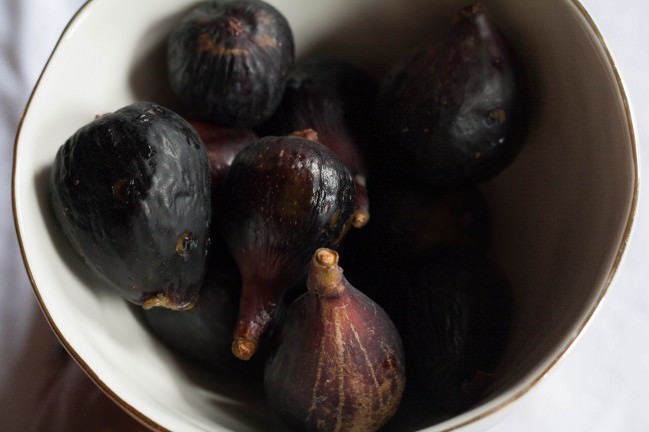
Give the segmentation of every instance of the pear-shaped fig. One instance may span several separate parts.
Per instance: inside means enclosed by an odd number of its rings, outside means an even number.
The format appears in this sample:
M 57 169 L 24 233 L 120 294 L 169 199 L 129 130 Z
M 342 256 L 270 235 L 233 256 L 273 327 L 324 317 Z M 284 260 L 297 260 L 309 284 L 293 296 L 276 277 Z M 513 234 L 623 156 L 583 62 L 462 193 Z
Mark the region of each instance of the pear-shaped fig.
M 351 174 L 339 158 L 327 148 L 319 143 L 295 136 L 277 137 L 267 136 L 248 146 L 235 157 L 225 182 L 220 219 L 221 232 L 242 274 L 242 292 L 238 322 L 234 331 L 233 354 L 242 359 L 249 359 L 254 353 L 259 341 L 272 319 L 278 306 L 286 292 L 302 280 L 313 252 L 320 246 L 336 247 L 347 230 L 354 207 L 354 186 Z
M 399 405 L 405 385 L 404 357 L 400 338 L 390 318 L 376 303 L 352 286 L 343 275 L 338 263 L 338 253 L 328 249 L 317 249 L 311 263 L 307 281 L 308 291 L 291 304 L 275 335 L 264 373 L 264 383 L 269 405 L 290 425 L 299 431 L 376 431 L 393 416 Z
M 445 37 L 437 43 L 430 43 L 420 48 L 391 71 L 381 90 L 377 126 L 380 130 L 381 150 L 386 168 L 414 181 L 421 180 L 433 185 L 448 185 L 483 181 L 496 175 L 508 166 L 523 145 L 526 126 L 526 99 L 521 69 L 516 60 L 513 52 L 480 2 L 463 9 L 458 13 Z
M 127 300 L 147 308 L 158 306 L 174 309 L 189 309 L 194 304 L 203 280 L 211 217 L 210 200 L 210 177 L 206 150 L 199 136 L 185 120 L 167 108 L 148 102 L 139 102 L 99 117 L 73 134 L 57 152 L 51 175 L 51 201 L 56 215 L 66 236 L 87 264 Z
M 355 180 L 357 195 L 357 208 L 352 222 L 355 227 L 363 227 L 369 219 L 369 204 L 366 191 L 367 169 L 361 150 L 369 145 L 370 137 L 370 121 L 369 114 L 374 103 L 376 88 L 371 78 L 361 70 L 350 64 L 342 61 L 319 59 L 317 60 L 303 61 L 295 65 L 289 74 L 281 104 L 270 119 L 265 124 L 263 130 L 270 135 L 285 135 L 294 131 L 313 129 L 317 133 L 318 141 L 333 150 L 349 168 Z
M 280 103 L 286 79 L 294 58 L 294 45 L 292 33 L 288 23 L 282 14 L 269 4 L 258 0 L 241 0 L 219 1 L 210 0 L 197 4 L 174 30 L 169 37 L 167 59 L 171 88 L 182 101 L 191 114 L 222 125 L 245 127 L 257 125 L 269 117 Z
M 408 365 L 408 400 L 418 404 L 424 400 L 430 412 L 459 412 L 481 398 L 494 380 L 496 368 L 508 340 L 512 305 L 511 287 L 502 270 L 491 260 L 479 253 L 441 245 L 409 263 L 393 269 L 381 288 L 368 291 L 385 309 L 393 320 L 402 338 Z M 399 290 L 394 290 L 395 284 L 399 284 Z

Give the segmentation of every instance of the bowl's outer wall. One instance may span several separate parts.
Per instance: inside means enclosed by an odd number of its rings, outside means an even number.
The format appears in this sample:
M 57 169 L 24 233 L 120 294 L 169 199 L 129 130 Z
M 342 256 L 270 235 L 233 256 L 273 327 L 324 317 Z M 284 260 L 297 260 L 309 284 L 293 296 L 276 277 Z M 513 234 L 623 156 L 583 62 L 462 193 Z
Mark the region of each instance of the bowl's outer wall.
M 623 87 L 600 35 L 579 4 L 568 0 L 521 2 L 513 0 L 484 1 L 521 57 L 531 84 L 533 114 L 528 143 L 514 164 L 493 181 L 484 185 L 494 218 L 495 259 L 503 265 L 515 289 L 514 331 L 492 395 L 473 410 L 434 426 L 429 430 L 479 429 L 534 385 L 559 360 L 583 329 L 607 290 L 628 239 L 637 197 L 637 158 L 633 128 Z M 91 0 L 79 11 L 61 38 L 31 98 L 17 136 L 13 178 L 15 220 L 25 262 L 37 296 L 53 328 L 71 354 L 110 396 L 149 427 L 162 430 L 282 430 L 277 420 L 266 408 L 259 392 L 187 371 L 140 326 L 123 301 L 101 289 L 101 283 L 74 255 L 59 232 L 47 201 L 47 175 L 56 150 L 75 130 L 98 114 L 113 111 L 135 100 L 147 99 L 172 104 L 164 71 L 164 38 L 173 24 L 193 2 L 185 0 Z M 279 0 L 271 2 L 286 15 L 294 30 L 298 57 L 328 53 L 365 67 L 378 79 L 394 58 L 410 49 L 414 40 L 437 37 L 455 11 L 466 2 L 406 0 L 315 1 Z

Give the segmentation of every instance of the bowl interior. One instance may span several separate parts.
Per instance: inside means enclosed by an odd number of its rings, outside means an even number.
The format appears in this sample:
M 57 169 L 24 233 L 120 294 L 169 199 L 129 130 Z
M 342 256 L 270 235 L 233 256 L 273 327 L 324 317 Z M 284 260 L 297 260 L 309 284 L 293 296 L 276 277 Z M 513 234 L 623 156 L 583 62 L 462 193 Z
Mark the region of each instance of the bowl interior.
M 523 2 L 512 0 L 484 0 L 522 60 L 531 84 L 533 116 L 528 143 L 513 165 L 494 180 L 483 185 L 492 212 L 494 235 L 494 259 L 504 266 L 515 290 L 514 331 L 499 369 L 497 384 L 479 405 L 461 415 L 442 421 L 416 416 L 399 419 L 396 430 L 418 429 L 445 430 L 464 425 L 479 427 L 487 416 L 522 395 L 552 367 L 583 329 L 607 289 L 628 238 L 637 195 L 637 164 L 632 124 L 621 82 L 599 35 L 579 4 L 570 0 Z M 79 11 L 64 33 L 31 98 L 17 137 L 14 173 L 14 205 L 16 222 L 26 264 L 42 307 L 63 343 L 97 383 L 125 408 L 153 428 L 190 431 L 213 430 L 283 430 L 280 423 L 267 409 L 259 391 L 185 367 L 142 327 L 123 301 L 101 289 L 101 281 L 86 269 L 59 232 L 46 197 L 49 168 L 59 147 L 74 131 L 98 114 L 112 111 L 138 99 L 173 104 L 166 85 L 163 50 L 166 33 L 193 2 L 188 0 L 91 0 Z M 353 61 L 379 78 L 387 66 L 423 34 L 434 38 L 465 1 L 377 0 L 344 1 L 278 0 L 271 2 L 290 20 L 295 36 L 298 55 L 327 54 Z

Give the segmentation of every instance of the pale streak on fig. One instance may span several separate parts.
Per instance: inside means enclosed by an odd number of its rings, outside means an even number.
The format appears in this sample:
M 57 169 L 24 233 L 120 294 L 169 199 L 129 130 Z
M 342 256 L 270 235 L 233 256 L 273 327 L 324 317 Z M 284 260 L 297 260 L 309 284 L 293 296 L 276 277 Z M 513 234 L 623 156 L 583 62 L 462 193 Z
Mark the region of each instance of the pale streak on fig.
M 343 410 L 345 401 L 344 382 L 345 375 L 344 372 L 344 356 L 345 350 L 340 321 L 340 317 L 336 317 L 334 322 L 335 330 L 335 338 L 334 340 L 337 348 L 336 351 L 336 371 L 338 378 L 338 403 L 336 415 L 336 424 L 334 432 L 338 432 L 342 430 Z M 339 312 L 338 310 L 334 309 L 335 314 Z
M 245 50 L 238 48 L 226 48 L 223 44 L 217 43 L 212 40 L 208 34 L 203 33 L 198 37 L 197 44 L 197 50 L 198 54 L 202 54 L 207 53 L 214 56 L 231 55 L 236 56 L 244 54 Z
M 312 393 L 311 403 L 308 411 L 307 422 L 311 419 L 313 413 L 317 407 L 316 403 L 317 401 L 317 393 L 322 376 L 322 372 L 324 364 L 325 343 L 326 339 L 324 332 L 321 336 L 317 366 L 316 373 L 315 383 L 313 388 Z M 322 318 L 324 323 L 326 321 L 325 314 L 321 313 Z

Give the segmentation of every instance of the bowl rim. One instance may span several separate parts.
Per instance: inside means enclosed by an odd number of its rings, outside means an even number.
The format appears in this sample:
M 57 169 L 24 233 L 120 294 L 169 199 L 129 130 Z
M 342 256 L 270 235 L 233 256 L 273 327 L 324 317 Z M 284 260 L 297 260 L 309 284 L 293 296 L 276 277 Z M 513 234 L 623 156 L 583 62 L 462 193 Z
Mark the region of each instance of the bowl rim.
M 576 329 L 545 366 L 532 371 L 535 375 L 531 381 L 525 384 L 515 392 L 493 406 L 483 410 L 477 408 L 475 414 L 464 420 L 453 423 L 451 417 L 443 422 L 452 421 L 439 432 L 446 432 L 472 425 L 510 406 L 526 394 L 548 375 L 565 356 L 582 334 L 599 308 L 617 273 L 630 239 L 636 215 L 639 193 L 639 178 L 637 133 L 633 113 L 621 74 L 604 37 L 580 0 L 563 0 L 573 5 L 592 33 L 602 50 L 614 76 L 620 98 L 623 105 L 631 153 L 633 176 L 632 195 L 624 230 L 612 263 L 598 295 L 591 303 L 580 321 L 576 323 Z M 40 308 L 57 338 L 72 358 L 92 381 L 118 406 L 141 424 L 153 431 L 166 432 L 170 431 L 125 401 L 95 374 L 92 369 L 68 342 L 53 320 L 41 296 L 28 260 L 21 235 L 21 226 L 18 216 L 16 201 L 16 175 L 18 147 L 25 117 L 30 108 L 32 101 L 56 51 L 72 26 L 78 19 L 96 0 L 86 0 L 66 24 L 50 53 L 21 114 L 14 141 L 11 190 L 13 220 L 22 259 L 30 282 Z

